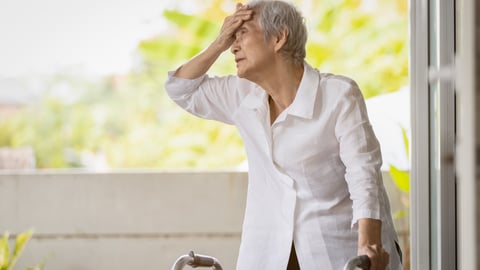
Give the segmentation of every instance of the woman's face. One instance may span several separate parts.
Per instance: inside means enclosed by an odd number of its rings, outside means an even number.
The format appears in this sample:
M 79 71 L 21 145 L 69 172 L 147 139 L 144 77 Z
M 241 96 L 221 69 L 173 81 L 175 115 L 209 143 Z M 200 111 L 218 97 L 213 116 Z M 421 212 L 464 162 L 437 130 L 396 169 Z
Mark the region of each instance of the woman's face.
M 231 52 L 235 55 L 235 59 L 237 68 L 237 74 L 239 77 L 248 79 L 255 82 L 261 76 L 262 72 L 265 72 L 272 63 L 274 58 L 274 49 L 273 45 L 264 39 L 264 33 L 257 20 L 255 17 L 248 21 L 244 22 L 242 26 L 237 31 L 235 35 L 235 40 L 231 47 Z

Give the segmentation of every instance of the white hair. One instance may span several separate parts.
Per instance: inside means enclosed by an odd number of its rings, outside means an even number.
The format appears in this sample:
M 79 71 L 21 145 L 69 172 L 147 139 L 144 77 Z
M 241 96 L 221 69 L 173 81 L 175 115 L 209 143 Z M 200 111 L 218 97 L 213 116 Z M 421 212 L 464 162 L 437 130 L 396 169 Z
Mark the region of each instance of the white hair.
M 255 0 L 248 3 L 249 7 L 256 11 L 258 17 L 258 21 L 264 32 L 266 40 L 281 34 L 285 29 L 287 32 L 287 40 L 285 44 L 282 48 L 282 53 L 295 64 L 299 65 L 303 65 L 306 54 L 307 28 L 306 30 L 305 21 L 301 13 L 293 4 L 282 1 Z

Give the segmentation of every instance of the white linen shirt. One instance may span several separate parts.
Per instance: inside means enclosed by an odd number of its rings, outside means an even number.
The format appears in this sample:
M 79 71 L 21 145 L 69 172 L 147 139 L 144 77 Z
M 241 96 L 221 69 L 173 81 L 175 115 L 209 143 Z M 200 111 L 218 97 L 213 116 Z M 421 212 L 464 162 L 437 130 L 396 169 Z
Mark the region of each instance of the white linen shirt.
M 361 218 L 382 219 L 382 244 L 390 255 L 389 269 L 401 269 L 399 256 L 395 248 L 396 234 L 393 226 L 388 198 L 383 185 L 380 168 L 382 162 L 379 144 L 369 122 L 363 97 L 356 83 L 346 77 L 322 73 L 305 63 L 303 76 L 293 103 L 271 124 L 268 102 L 268 96 L 264 90 L 254 83 L 236 76 L 212 77 L 205 75 L 193 80 L 174 77 L 172 70 L 165 85 L 168 94 L 178 105 L 196 116 L 235 125 L 242 136 L 246 150 L 249 169 L 249 181 L 241 244 L 237 264 L 237 270 L 275 270 L 286 269 L 293 240 L 301 270 L 328 269 L 342 269 L 348 259 L 357 255 L 358 242 L 357 221 Z

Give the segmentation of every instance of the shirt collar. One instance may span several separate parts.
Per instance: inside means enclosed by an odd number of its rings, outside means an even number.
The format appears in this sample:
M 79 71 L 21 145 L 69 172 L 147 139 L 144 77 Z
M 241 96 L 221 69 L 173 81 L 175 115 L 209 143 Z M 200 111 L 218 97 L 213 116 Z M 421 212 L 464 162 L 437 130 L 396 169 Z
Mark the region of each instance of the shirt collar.
M 294 100 L 290 106 L 286 109 L 285 113 L 299 117 L 310 119 L 313 117 L 314 107 L 318 89 L 319 81 L 319 76 L 317 71 L 305 62 L 304 65 L 304 73 Z M 246 96 L 241 105 L 254 110 L 262 109 L 266 109 L 268 105 L 268 96 L 265 91 L 255 84 L 254 90 Z
M 318 72 L 309 65 L 310 64 L 304 63 L 304 72 L 297 92 L 294 100 L 287 110 L 287 114 L 309 119 L 311 119 L 313 116 L 318 88 L 319 82 L 319 77 Z

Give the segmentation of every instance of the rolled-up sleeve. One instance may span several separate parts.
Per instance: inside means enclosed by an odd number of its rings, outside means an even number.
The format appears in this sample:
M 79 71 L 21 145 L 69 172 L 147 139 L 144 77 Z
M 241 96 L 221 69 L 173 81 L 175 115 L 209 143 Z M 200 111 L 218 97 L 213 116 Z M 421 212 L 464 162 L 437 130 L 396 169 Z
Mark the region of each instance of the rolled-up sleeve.
M 344 91 L 344 95 L 339 100 L 336 109 L 338 114 L 335 129 L 335 133 L 339 142 L 340 152 L 340 156 L 346 168 L 346 173 L 345 178 L 349 187 L 350 197 L 353 203 L 353 210 L 352 227 L 356 224 L 359 219 L 364 218 L 381 219 L 380 209 L 379 190 L 382 179 L 380 169 L 382 162 L 380 146 L 376 138 L 368 118 L 364 99 L 356 83 L 352 81 L 348 81 L 343 83 L 341 91 Z
M 168 71 L 168 79 L 165 84 L 165 87 L 169 96 L 174 100 L 180 100 L 185 99 L 185 97 L 190 95 L 197 89 L 198 89 L 202 82 L 208 75 L 204 75 L 194 79 L 187 79 L 176 77 L 174 75 L 176 71 Z
M 232 116 L 234 111 L 238 106 L 241 96 L 238 90 L 238 78 L 234 76 L 216 77 L 210 77 L 206 75 L 193 79 L 178 78 L 174 76 L 175 71 L 170 71 L 165 86 L 166 91 L 170 98 L 181 107 L 191 113 L 199 117 L 223 122 L 229 124 L 233 124 Z

